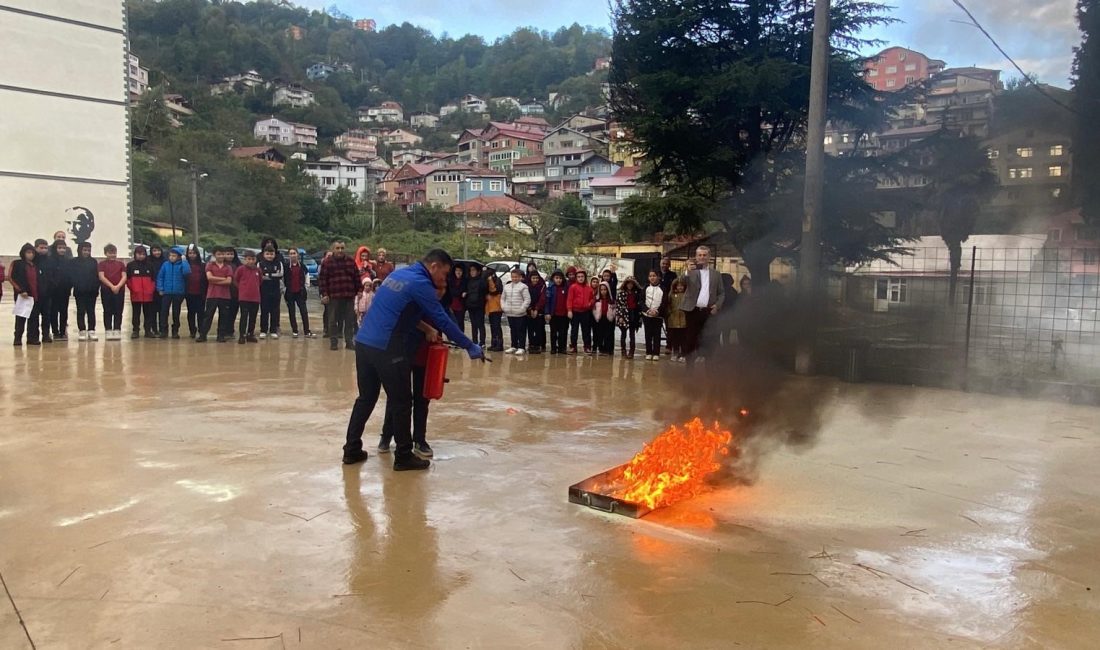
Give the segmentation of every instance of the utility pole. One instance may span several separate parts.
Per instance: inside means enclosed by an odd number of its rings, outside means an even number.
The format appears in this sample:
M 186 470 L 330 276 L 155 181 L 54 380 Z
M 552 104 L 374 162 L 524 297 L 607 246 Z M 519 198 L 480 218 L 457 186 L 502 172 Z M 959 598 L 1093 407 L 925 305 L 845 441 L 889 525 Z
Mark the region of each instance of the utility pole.
M 804 196 L 804 212 L 801 241 L 801 263 L 799 271 L 799 303 L 805 309 L 814 309 L 820 298 L 821 249 L 824 177 L 824 145 L 830 52 L 830 0 L 815 0 L 808 124 Z M 814 371 L 813 354 L 815 340 L 811 333 L 803 333 L 799 338 L 796 359 L 796 373 L 806 375 Z M 811 317 L 803 322 L 815 322 Z
M 198 172 L 194 167 L 191 171 L 192 191 L 192 218 L 193 242 L 198 248 L 199 234 L 198 203 Z

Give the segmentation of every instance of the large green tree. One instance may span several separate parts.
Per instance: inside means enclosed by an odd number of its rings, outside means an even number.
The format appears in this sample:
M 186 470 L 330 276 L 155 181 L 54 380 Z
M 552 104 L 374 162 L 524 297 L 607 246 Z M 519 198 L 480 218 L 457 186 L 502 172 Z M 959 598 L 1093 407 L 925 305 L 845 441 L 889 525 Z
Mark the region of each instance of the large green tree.
M 1100 222 L 1100 162 L 1100 132 L 1093 121 L 1100 108 L 1100 0 L 1077 0 L 1077 17 L 1082 36 L 1081 44 L 1075 51 L 1073 70 L 1073 86 L 1075 93 L 1075 107 L 1074 162 L 1073 169 L 1075 193 L 1085 219 L 1092 223 Z
M 612 108 L 639 141 L 650 163 L 643 180 L 665 194 L 701 198 L 710 209 L 685 212 L 690 219 L 716 219 L 742 253 L 754 277 L 767 281 L 770 262 L 778 255 L 796 252 L 800 239 L 801 185 L 808 112 L 813 3 L 808 0 L 747 0 L 735 2 L 712 0 L 616 0 L 613 6 Z M 829 84 L 829 117 L 836 121 L 861 124 L 870 129 L 887 118 L 882 97 L 861 78 L 863 60 L 855 52 L 870 43 L 859 36 L 869 28 L 890 22 L 885 5 L 861 0 L 835 0 L 832 9 L 832 43 Z M 828 260 L 850 262 L 881 255 L 881 250 L 896 247 L 901 240 L 877 225 L 873 211 L 841 211 L 838 227 L 826 228 L 826 252 Z M 874 169 L 833 165 L 831 177 L 847 183 Z

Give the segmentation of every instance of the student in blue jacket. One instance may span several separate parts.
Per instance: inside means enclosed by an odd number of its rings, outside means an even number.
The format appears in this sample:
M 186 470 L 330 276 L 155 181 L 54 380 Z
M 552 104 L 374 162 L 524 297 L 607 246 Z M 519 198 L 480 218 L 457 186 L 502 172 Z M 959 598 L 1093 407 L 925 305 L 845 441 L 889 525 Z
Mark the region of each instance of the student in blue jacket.
M 468 352 L 471 359 L 484 359 L 482 348 L 471 341 L 458 327 L 439 301 L 436 287 L 445 287 L 454 262 L 446 251 L 436 249 L 429 252 L 421 261 L 390 274 L 379 288 L 355 338 L 358 395 L 350 416 L 343 456 L 344 464 L 360 463 L 368 457 L 361 440 L 366 426 L 383 388 L 387 396 L 387 411 L 392 413 L 395 448 L 394 471 L 427 470 L 431 462 L 414 455 L 411 431 L 412 404 L 413 398 L 410 378 L 417 345 L 420 339 L 418 327 L 422 320 L 429 322 L 451 341 Z
M 177 246 L 169 250 L 167 261 L 161 265 L 156 278 L 156 294 L 161 297 L 161 307 L 159 315 L 159 338 L 164 339 L 169 338 L 168 325 L 168 316 L 171 309 L 172 317 L 171 339 L 179 339 L 180 319 L 181 308 L 186 296 L 188 285 L 188 278 L 191 272 L 191 266 L 184 258 L 184 249 Z

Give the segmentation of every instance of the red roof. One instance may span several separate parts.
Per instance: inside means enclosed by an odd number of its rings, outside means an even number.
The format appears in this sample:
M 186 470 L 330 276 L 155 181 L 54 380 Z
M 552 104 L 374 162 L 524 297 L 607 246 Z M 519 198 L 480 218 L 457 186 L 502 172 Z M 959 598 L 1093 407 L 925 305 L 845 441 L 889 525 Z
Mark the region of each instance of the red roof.
M 536 156 L 530 156 L 518 158 L 513 161 L 513 167 L 523 165 L 541 165 L 545 164 L 545 155 L 538 155 Z
M 455 213 L 471 212 L 478 213 L 521 214 L 535 214 L 539 210 L 508 195 L 502 196 L 476 197 L 448 209 L 448 212 Z

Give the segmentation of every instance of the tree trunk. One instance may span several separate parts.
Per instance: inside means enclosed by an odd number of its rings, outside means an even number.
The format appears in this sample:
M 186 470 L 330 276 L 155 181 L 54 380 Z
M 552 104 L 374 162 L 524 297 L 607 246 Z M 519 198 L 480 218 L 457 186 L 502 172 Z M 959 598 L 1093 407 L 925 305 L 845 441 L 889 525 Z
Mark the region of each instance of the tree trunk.
M 956 303 L 958 276 L 962 261 L 962 253 L 961 242 L 957 241 L 950 241 L 946 243 L 949 250 L 950 266 L 948 305 L 955 305 Z
M 764 253 L 747 253 L 743 253 L 745 264 L 748 268 L 752 281 L 754 287 L 762 288 L 770 282 L 770 265 L 775 257 Z

